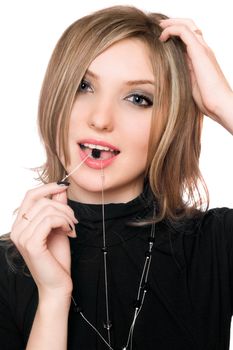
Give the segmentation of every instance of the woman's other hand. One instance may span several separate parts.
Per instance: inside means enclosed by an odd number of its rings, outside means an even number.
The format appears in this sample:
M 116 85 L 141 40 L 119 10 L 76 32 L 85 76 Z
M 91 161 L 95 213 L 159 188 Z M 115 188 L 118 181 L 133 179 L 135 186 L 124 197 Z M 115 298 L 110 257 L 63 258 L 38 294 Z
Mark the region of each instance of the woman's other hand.
M 220 67 L 212 50 L 209 48 L 204 39 L 201 31 L 192 20 L 175 18 L 173 19 L 169 19 L 161 20 L 160 25 L 163 29 L 160 40 L 165 42 L 170 36 L 178 36 L 185 44 L 187 48 L 187 57 L 190 70 L 193 92 L 193 96 L 197 104 L 202 112 L 222 125 L 232 133 L 233 133 L 233 92 Z

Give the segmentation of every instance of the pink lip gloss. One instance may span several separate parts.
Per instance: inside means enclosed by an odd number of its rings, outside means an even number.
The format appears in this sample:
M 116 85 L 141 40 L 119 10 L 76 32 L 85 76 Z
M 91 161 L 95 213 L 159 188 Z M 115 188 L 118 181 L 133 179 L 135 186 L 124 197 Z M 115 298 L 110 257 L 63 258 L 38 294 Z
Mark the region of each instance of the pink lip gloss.
M 93 156 L 93 153 L 94 149 L 92 150 L 91 155 L 92 157 L 88 156 L 90 157 L 86 158 L 87 156 L 85 152 L 81 149 L 80 150 L 80 156 L 83 162 L 85 158 L 85 164 L 89 167 L 94 169 L 98 169 L 105 168 L 112 163 L 115 159 L 117 155 L 112 154 L 112 155 L 110 158 L 106 159 L 101 159 L 101 152 L 100 154 L 96 152 L 95 154 L 95 151 Z M 95 156 L 98 155 L 98 157 Z M 97 149 L 96 151 L 98 151 Z

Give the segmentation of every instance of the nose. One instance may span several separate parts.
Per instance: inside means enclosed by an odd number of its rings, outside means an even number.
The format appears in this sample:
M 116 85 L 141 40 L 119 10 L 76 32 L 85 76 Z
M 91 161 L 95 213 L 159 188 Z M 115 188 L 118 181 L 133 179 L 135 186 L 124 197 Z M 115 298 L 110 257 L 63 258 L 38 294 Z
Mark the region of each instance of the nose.
M 94 129 L 98 131 L 102 131 L 109 132 L 113 130 L 114 119 L 113 114 L 113 106 L 110 104 L 102 103 L 97 105 L 99 106 L 94 106 L 92 112 L 89 117 L 88 123 L 90 128 Z

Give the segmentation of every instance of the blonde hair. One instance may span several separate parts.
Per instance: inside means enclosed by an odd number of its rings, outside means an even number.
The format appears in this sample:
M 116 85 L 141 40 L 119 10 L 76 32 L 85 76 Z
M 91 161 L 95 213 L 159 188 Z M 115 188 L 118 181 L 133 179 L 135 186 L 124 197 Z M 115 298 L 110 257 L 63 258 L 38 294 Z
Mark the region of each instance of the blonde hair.
M 40 176 L 44 183 L 58 180 L 64 177 L 65 171 L 59 159 L 59 154 L 61 150 L 65 156 L 65 163 L 69 165 L 70 157 L 67 144 L 69 118 L 79 85 L 89 65 L 99 54 L 118 41 L 128 38 L 139 38 L 149 47 L 155 80 L 155 98 L 149 145 L 147 168 L 144 176 L 149 179 L 151 188 L 159 204 L 160 212 L 160 219 L 166 217 L 177 218 L 194 212 L 202 207 L 205 199 L 208 207 L 208 192 L 199 170 L 200 141 L 203 116 L 193 100 L 189 69 L 187 63 L 185 46 L 179 38 L 173 37 L 164 43 L 159 40 L 161 32 L 159 21 L 167 16 L 160 14 L 151 13 L 147 14 L 134 7 L 126 6 L 116 6 L 101 10 L 77 20 L 62 35 L 55 48 L 48 66 L 42 87 L 39 105 L 38 121 L 40 134 L 46 149 L 47 161 Z M 57 134 L 59 141 L 59 152 L 57 148 Z M 201 194 L 200 185 L 205 189 Z

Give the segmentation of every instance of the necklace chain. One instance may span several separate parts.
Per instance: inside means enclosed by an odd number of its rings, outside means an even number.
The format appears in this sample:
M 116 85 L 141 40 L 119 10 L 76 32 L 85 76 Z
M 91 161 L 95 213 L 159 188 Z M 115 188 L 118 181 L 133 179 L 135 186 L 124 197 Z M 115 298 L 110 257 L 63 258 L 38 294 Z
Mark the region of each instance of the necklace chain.
M 103 253 L 104 273 L 104 277 L 105 285 L 104 283 L 105 291 L 105 295 L 106 315 L 106 321 L 105 328 L 107 329 L 108 339 L 108 344 L 111 348 L 111 333 L 110 335 L 111 324 L 109 316 L 109 304 L 108 287 L 108 283 L 107 264 L 107 253 L 106 240 L 105 221 L 105 217 L 104 202 L 105 204 L 104 197 L 104 176 L 103 167 L 101 170 L 101 175 L 102 189 L 101 193 L 102 211 L 102 225 L 103 245 Z
M 102 220 L 103 242 L 103 246 L 102 250 L 103 254 L 104 276 L 105 303 L 106 317 L 106 322 L 104 325 L 107 331 L 107 340 L 103 337 L 96 327 L 87 319 L 83 313 L 81 308 L 79 308 L 73 296 L 71 297 L 75 308 L 75 311 L 79 313 L 84 320 L 95 332 L 102 340 L 110 350 L 114 350 L 111 345 L 111 330 L 112 324 L 110 320 L 109 313 L 109 301 L 108 284 L 107 261 L 107 257 L 108 251 L 106 245 L 105 217 L 104 206 L 104 176 L 103 169 L 101 169 L 102 191 Z M 152 257 L 152 249 L 154 244 L 155 238 L 155 223 L 152 223 L 150 235 L 148 239 L 149 245 L 148 250 L 145 255 L 145 261 L 143 267 L 139 285 L 137 293 L 137 298 L 135 304 L 135 308 L 132 322 L 130 326 L 128 335 L 126 345 L 122 347 L 122 350 L 132 350 L 133 340 L 133 334 L 136 320 L 142 308 L 147 291 L 148 278 Z M 155 205 L 154 207 L 153 218 L 155 217 Z

